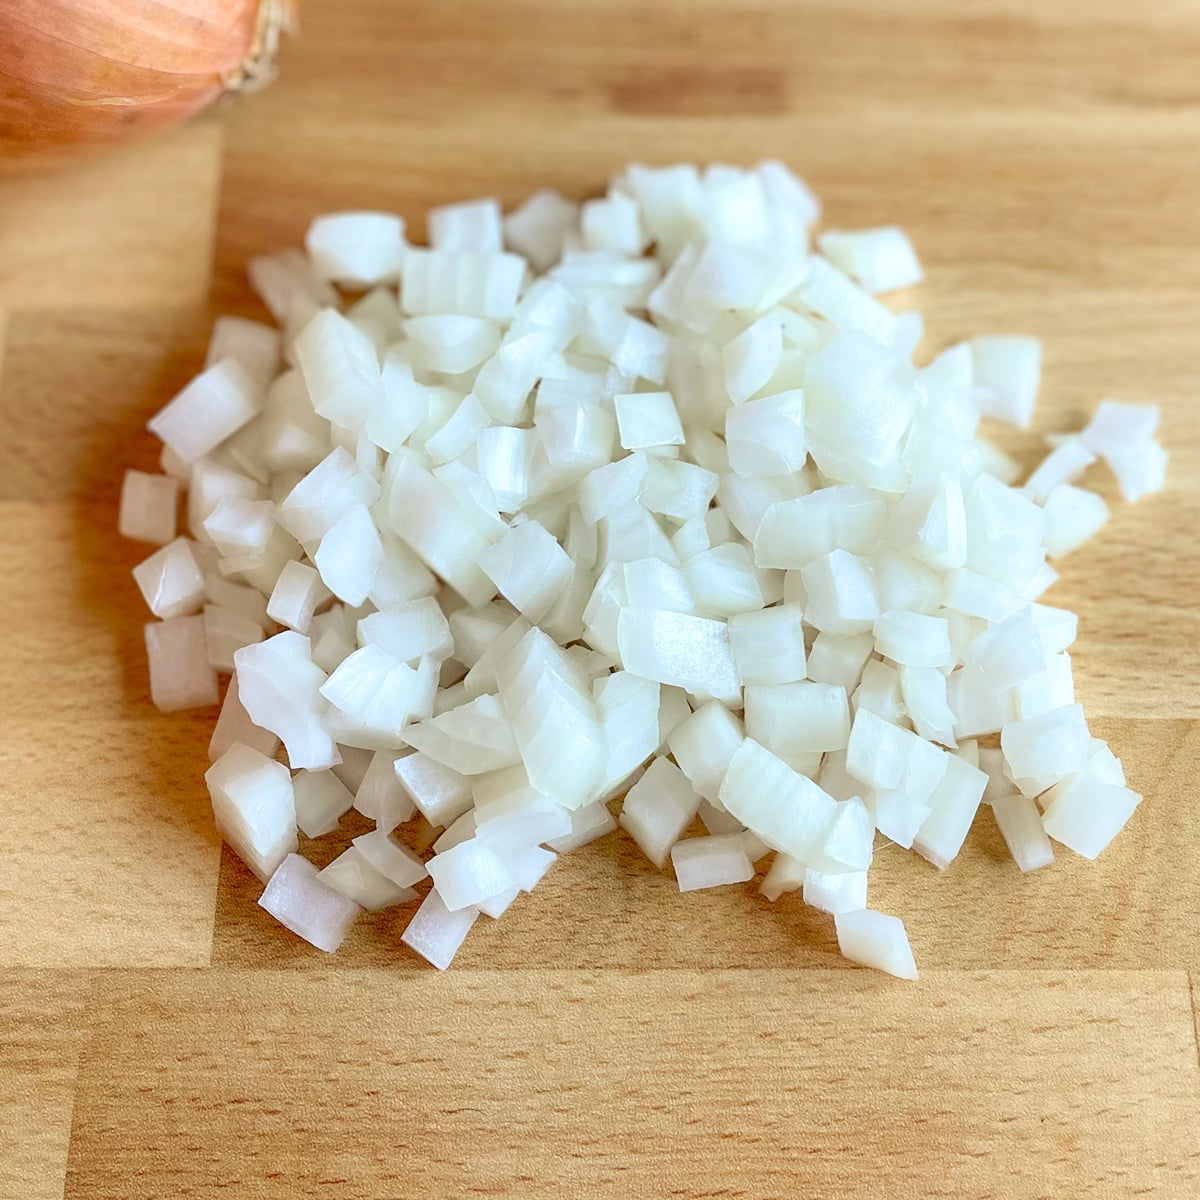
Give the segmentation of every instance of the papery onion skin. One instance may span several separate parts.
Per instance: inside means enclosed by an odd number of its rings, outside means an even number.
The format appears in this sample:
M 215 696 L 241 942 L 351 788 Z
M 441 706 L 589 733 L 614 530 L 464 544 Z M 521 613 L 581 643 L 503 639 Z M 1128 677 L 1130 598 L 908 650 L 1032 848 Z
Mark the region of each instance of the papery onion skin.
M 289 28 L 297 0 L 6 0 L 0 7 L 0 171 L 60 160 L 175 124 L 206 107 L 222 95 L 269 80 L 280 31 Z

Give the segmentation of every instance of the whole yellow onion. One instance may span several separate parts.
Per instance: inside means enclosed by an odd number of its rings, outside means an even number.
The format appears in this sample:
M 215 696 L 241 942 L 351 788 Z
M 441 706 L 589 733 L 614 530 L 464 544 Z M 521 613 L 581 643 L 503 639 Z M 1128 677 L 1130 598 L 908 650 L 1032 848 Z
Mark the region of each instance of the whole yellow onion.
M 64 157 L 173 124 L 197 112 L 225 94 L 265 83 L 274 75 L 273 60 L 280 33 L 290 25 L 296 0 L 0 0 L 0 166 L 12 167 Z

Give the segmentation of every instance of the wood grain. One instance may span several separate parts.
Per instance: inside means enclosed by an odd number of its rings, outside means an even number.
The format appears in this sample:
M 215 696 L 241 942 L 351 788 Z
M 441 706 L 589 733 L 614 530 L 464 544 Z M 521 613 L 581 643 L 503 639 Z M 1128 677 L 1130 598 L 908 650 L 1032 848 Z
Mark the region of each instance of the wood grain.
M 86 1037 L 87 1001 L 92 982 L 84 972 L 9 970 L 0 975 L 0 1054 L 5 1068 L 0 1073 L 0 1197 L 27 1200 L 53 1200 L 63 1194 L 79 1056 Z
M 507 972 L 456 970 L 443 977 L 338 969 L 312 973 L 214 970 L 100 978 L 91 1034 L 80 1067 L 66 1195 L 71 1200 L 138 1200 L 170 1194 L 413 1199 L 474 1194 L 532 1197 L 734 1196 L 1106 1197 L 1116 1195 L 1191 1196 L 1200 1184 L 1200 1100 L 1184 975 L 1173 972 L 935 974 L 919 989 L 851 972 L 764 970 Z
M 1035 4 L 1027 0 L 801 0 L 577 1 L 305 0 L 305 36 L 286 48 L 280 82 L 235 109 L 81 167 L 0 182 L 0 625 L 7 635 L 0 681 L 0 966 L 0 1200 L 161 1196 L 633 1196 L 1194 1197 L 1198 1170 L 1200 898 L 1194 817 L 1200 756 L 1200 425 L 1195 334 L 1200 273 L 1200 12 L 1180 0 Z M 1045 380 L 1036 431 L 1078 427 L 1102 396 L 1160 402 L 1172 465 L 1166 494 L 1125 507 L 1100 472 L 1088 477 L 1113 504 L 1110 528 L 1067 561 L 1051 599 L 1080 611 L 1077 691 L 1146 799 L 1128 830 L 1095 865 L 1062 851 L 1053 868 L 1021 877 L 986 813 L 945 875 L 895 849 L 879 854 L 871 901 L 906 918 L 923 977 L 904 987 L 838 960 L 829 919 L 788 896 L 771 906 L 749 888 L 684 895 L 620 836 L 584 849 L 499 922 L 481 919 L 451 973 L 433 974 L 399 944 L 407 907 L 362 920 L 336 960 L 279 931 L 255 903 L 260 886 L 215 839 L 201 778 L 211 714 L 158 715 L 149 704 L 138 598 L 127 571 L 146 551 L 114 536 L 120 469 L 157 461 L 144 421 L 198 368 L 214 311 L 262 314 L 243 277 L 247 256 L 298 241 L 316 211 L 374 206 L 402 213 L 418 236 L 429 205 L 487 193 L 514 204 L 539 185 L 588 196 L 629 159 L 750 162 L 768 155 L 791 161 L 821 194 L 832 226 L 901 222 L 917 242 L 928 279 L 900 301 L 926 314 L 925 355 L 975 331 L 1032 332 L 1045 339 Z M 1029 464 L 1038 438 L 999 435 Z M 355 827 L 319 848 L 332 858 Z
M 0 306 L 15 309 L 98 307 L 147 308 L 203 299 L 207 290 L 222 131 L 218 123 L 198 122 L 164 140 L 155 141 L 59 172 L 21 178 L 0 190 Z M 39 237 L 28 236 L 35 227 Z
M 127 571 L 142 553 L 133 547 L 117 550 L 112 532 L 96 530 L 97 517 L 110 524 L 116 492 L 104 504 L 0 503 L 0 624 L 21 631 L 8 648 L 8 668 L 0 684 L 5 720 L 0 761 L 6 803 L 0 809 L 0 836 L 5 846 L 5 870 L 0 875 L 0 964 L 15 966 L 200 965 L 211 957 L 218 847 L 202 777 L 212 714 L 192 713 L 179 720 L 157 712 L 147 698 L 141 624 Z M 133 619 L 113 620 L 112 604 Z

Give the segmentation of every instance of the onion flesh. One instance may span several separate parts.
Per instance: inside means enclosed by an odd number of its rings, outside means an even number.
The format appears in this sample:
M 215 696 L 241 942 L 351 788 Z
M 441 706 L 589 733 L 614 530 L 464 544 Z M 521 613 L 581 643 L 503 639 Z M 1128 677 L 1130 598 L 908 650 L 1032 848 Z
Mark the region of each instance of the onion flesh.
M 1132 499 L 1163 483 L 1156 411 L 1105 401 L 1085 430 L 1059 439 L 1029 479 L 979 431 L 987 416 L 1026 426 L 1039 388 L 1041 347 L 1029 337 L 981 336 L 916 367 L 921 317 L 894 313 L 873 294 L 920 278 L 913 248 L 894 227 L 821 237 L 810 252 L 814 198 L 781 164 L 631 169 L 583 207 L 544 192 L 506 219 L 493 199 L 446 206 L 429 214 L 430 248 L 408 246 L 400 217 L 349 211 L 314 221 L 306 247 L 253 260 L 250 275 L 281 330 L 234 318 L 217 324 L 203 372 L 150 423 L 164 441 L 164 477 L 129 476 L 120 526 L 159 546 L 135 573 L 158 624 L 147 627 L 153 699 L 166 709 L 216 702 L 218 670 L 235 669 L 210 750 L 213 799 L 229 841 L 282 896 L 327 909 L 291 924 L 318 944 L 336 941 L 342 919 L 408 901 L 433 882 L 404 939 L 437 966 L 447 966 L 480 911 L 497 920 L 568 852 L 621 827 L 659 869 L 670 856 L 683 891 L 747 880 L 774 853 L 761 890 L 773 900 L 792 892 L 833 917 L 847 956 L 909 978 L 916 972 L 902 923 L 867 909 L 867 872 L 881 838 L 948 869 L 986 801 L 1021 871 L 1050 862 L 1051 839 L 1093 858 L 1138 806 L 1118 760 L 1086 728 L 1068 653 L 1078 629 L 1074 615 L 1042 601 L 1061 558 L 1095 534 L 1109 512 L 1078 480 L 1100 458 Z M 289 858 L 298 836 L 336 836 L 351 804 L 377 828 L 351 842 L 314 883 Z M 178 489 L 187 490 L 187 537 L 176 537 L 170 516 Z M 291 770 L 269 761 L 281 741 Z M 698 815 L 708 836 L 684 836 Z M 343 305 L 341 288 L 368 292 Z

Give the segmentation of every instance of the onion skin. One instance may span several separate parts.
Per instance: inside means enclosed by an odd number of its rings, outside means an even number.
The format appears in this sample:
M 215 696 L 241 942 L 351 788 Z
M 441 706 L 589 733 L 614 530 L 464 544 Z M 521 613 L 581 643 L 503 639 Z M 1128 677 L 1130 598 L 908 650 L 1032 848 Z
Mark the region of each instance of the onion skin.
M 56 161 L 172 125 L 203 109 L 224 94 L 270 77 L 270 62 L 280 29 L 288 25 L 295 0 L 4 0 L 0 5 L 0 170 Z

